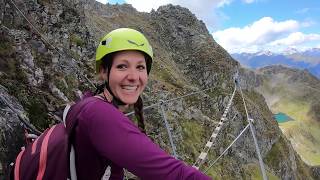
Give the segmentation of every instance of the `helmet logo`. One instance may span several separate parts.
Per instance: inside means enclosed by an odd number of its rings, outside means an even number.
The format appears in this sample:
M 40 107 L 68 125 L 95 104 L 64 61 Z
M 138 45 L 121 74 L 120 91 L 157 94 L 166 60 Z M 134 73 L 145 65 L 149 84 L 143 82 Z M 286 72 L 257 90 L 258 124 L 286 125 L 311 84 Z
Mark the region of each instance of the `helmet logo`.
M 133 41 L 129 40 L 127 40 L 128 42 L 137 46 L 144 46 L 144 43 L 140 44 L 140 45 Z
M 108 46 L 112 40 L 112 38 L 110 37 L 105 40 L 101 41 L 101 45 L 103 45 Z

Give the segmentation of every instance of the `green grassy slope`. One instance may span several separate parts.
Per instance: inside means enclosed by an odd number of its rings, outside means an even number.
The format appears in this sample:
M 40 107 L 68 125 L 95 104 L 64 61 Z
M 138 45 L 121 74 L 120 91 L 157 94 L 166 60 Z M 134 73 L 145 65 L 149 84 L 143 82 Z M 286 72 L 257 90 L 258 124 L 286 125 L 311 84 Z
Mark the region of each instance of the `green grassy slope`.
M 320 125 L 319 120 L 315 119 L 315 116 L 311 115 L 310 112 L 317 113 L 311 110 L 313 104 L 320 104 L 318 97 L 320 94 L 317 90 L 308 86 L 308 84 L 299 82 L 297 83 L 293 83 L 288 81 L 290 77 L 284 74 L 278 74 L 264 79 L 263 85 L 257 88 L 265 97 L 268 104 L 273 113 L 283 112 L 295 120 L 282 123 L 280 123 L 279 126 L 303 160 L 310 165 L 320 165 Z

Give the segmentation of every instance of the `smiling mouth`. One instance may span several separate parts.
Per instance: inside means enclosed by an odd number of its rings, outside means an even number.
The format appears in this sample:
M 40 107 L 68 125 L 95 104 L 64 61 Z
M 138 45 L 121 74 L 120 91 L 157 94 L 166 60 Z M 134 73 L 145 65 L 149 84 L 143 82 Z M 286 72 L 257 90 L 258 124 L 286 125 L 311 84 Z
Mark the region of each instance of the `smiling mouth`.
M 139 87 L 135 85 L 135 86 L 128 85 L 125 85 L 121 86 L 122 89 L 128 92 L 135 92 L 138 88 Z

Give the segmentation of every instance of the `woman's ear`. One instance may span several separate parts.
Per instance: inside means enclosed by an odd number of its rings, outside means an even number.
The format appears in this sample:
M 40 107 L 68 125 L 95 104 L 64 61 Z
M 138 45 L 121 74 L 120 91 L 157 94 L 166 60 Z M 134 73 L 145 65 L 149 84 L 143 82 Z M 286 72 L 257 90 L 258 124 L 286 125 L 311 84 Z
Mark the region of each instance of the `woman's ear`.
M 100 66 L 99 71 L 98 77 L 99 75 L 98 79 L 99 77 L 99 80 L 103 81 L 107 81 L 108 79 L 108 70 L 102 66 Z

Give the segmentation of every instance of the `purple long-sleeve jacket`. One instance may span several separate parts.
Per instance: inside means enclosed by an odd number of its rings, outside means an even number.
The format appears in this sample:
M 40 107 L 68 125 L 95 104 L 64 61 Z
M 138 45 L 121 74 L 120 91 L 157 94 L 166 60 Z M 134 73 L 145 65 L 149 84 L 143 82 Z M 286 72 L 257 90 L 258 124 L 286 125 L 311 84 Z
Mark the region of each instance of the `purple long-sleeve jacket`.
M 96 97 L 90 97 L 96 100 L 89 101 L 78 115 L 78 124 L 75 131 L 74 143 L 76 154 L 76 161 L 77 175 L 78 179 L 92 180 L 101 179 L 107 166 L 111 165 L 111 175 L 110 179 L 123 179 L 123 172 L 122 168 L 126 168 L 131 172 L 144 180 L 178 180 L 182 179 L 195 180 L 209 180 L 210 178 L 192 167 L 185 165 L 183 162 L 172 157 L 165 152 L 157 145 L 150 140 L 145 134 L 141 133 L 137 126 L 122 113 L 112 105 Z

